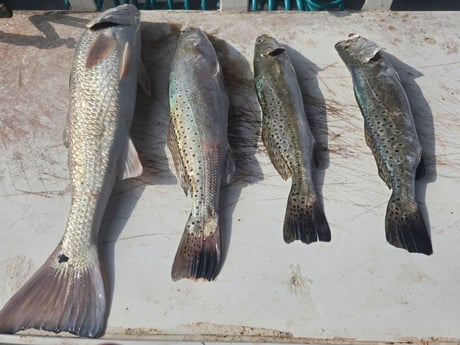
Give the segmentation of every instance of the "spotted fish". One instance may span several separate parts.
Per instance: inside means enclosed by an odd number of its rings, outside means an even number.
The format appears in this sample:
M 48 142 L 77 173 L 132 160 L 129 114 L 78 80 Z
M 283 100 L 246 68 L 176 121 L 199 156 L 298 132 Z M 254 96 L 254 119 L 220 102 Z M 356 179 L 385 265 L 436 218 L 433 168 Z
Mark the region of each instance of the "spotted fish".
M 312 161 L 314 142 L 307 120 L 303 104 L 302 96 L 295 71 L 284 46 L 268 35 L 262 35 L 256 38 L 254 57 L 254 70 L 255 84 L 263 115 L 262 124 L 262 138 L 274 166 L 283 179 L 292 178 L 292 185 L 288 198 L 284 221 L 283 232 L 285 242 L 289 243 L 295 240 L 300 240 L 307 244 L 318 240 L 323 241 L 330 241 L 331 237 L 330 230 L 319 198 L 315 190 L 312 178 Z
M 397 73 L 379 46 L 363 37 L 352 34 L 349 38 L 336 44 L 335 48 L 350 71 L 352 75 L 355 96 L 364 118 L 366 143 L 371 148 L 377 164 L 379 176 L 392 191 L 387 207 L 385 222 L 386 239 L 392 245 L 413 252 L 423 253 L 428 255 L 432 254 L 432 246 L 429 234 L 419 207 L 415 199 L 415 180 L 417 168 L 421 159 L 422 149 L 419 142 L 413 118 L 408 100 Z
M 106 290 L 100 268 L 97 247 L 99 229 L 116 177 L 124 179 L 141 175 L 142 167 L 129 134 L 136 98 L 136 85 L 139 78 L 148 94 L 150 86 L 144 76 L 140 58 L 140 13 L 134 5 L 123 5 L 104 12 L 89 23 L 76 48 L 70 79 L 70 103 L 65 141 L 68 145 L 71 194 L 71 206 L 63 238 L 43 265 L 7 303 L 0 312 L 0 333 L 10 333 L 29 328 L 34 328 L 57 332 L 66 331 L 83 337 L 97 337 L 102 335 L 105 326 L 106 304 Z
M 174 162 L 177 174 L 184 192 L 191 194 L 193 204 L 172 268 L 172 279 L 177 280 L 182 278 L 214 280 L 220 269 L 222 256 L 221 241 L 221 227 L 219 215 L 219 196 L 222 185 L 228 183 L 234 171 L 234 165 L 227 137 L 227 127 L 229 103 L 224 84 L 222 71 L 213 47 L 205 34 L 197 28 L 187 28 L 181 33 L 174 56 L 169 80 L 170 120 L 168 143 Z

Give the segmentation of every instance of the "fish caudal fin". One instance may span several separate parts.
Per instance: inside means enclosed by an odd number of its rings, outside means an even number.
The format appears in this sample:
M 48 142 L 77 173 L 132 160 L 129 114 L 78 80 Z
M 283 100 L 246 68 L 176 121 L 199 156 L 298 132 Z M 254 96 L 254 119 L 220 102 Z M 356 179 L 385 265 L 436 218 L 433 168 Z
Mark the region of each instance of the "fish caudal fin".
M 431 240 L 430 238 L 418 204 L 413 199 L 412 201 L 400 198 L 393 194 L 388 204 L 387 209 L 385 222 L 386 238 L 389 243 L 396 247 L 403 248 L 410 252 L 414 252 L 429 255 L 433 253 Z
M 72 263 L 72 259 L 62 254 L 60 244 L 43 265 L 17 293 L 13 295 L 0 312 L 0 333 L 11 333 L 30 328 L 40 329 L 58 333 L 62 331 L 66 331 L 82 337 L 98 337 L 102 335 L 105 327 L 106 299 L 104 287 L 97 257 L 97 247 L 93 249 L 91 255 L 95 260 L 87 267 L 83 269 L 77 269 Z
M 299 240 L 307 244 L 318 240 L 328 242 L 331 240 L 331 236 L 330 229 L 320 202 L 316 196 L 308 196 L 297 184 L 293 184 L 289 195 L 286 210 L 283 230 L 284 242 L 289 243 Z
M 214 218 L 211 222 L 206 222 L 205 227 L 209 227 L 210 231 L 206 231 L 203 226 L 203 222 L 196 218 L 190 216 L 178 248 L 173 264 L 171 276 L 174 281 L 184 278 L 193 279 L 205 279 L 209 281 L 214 280 L 219 273 L 221 262 L 221 241 L 220 232 L 218 224 L 218 219 Z

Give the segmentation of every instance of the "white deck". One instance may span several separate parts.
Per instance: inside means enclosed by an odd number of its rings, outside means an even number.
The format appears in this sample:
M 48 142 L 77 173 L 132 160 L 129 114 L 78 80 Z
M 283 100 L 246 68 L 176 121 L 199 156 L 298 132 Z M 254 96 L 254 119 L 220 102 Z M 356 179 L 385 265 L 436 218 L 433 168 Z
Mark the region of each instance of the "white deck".
M 145 165 L 145 176 L 117 184 L 102 229 L 106 232 L 100 248 L 113 275 L 113 298 L 104 341 L 68 338 L 69 343 L 92 343 L 161 340 L 326 343 L 411 342 L 436 344 L 460 341 L 460 178 L 460 51 L 460 15 L 454 12 L 264 13 L 195 13 L 156 11 L 143 12 L 144 59 L 154 88 L 151 99 L 140 93 L 133 135 Z M 6 301 L 46 259 L 62 236 L 70 201 L 67 156 L 62 137 L 68 107 L 68 78 L 75 45 L 90 14 L 49 14 L 43 18 L 34 13 L 16 12 L 14 18 L 0 20 L 0 245 L 0 306 Z M 234 184 L 226 190 L 222 211 L 231 237 L 223 269 L 215 282 L 170 281 L 172 261 L 192 203 L 179 187 L 166 143 L 168 68 L 180 26 L 196 25 L 215 37 L 232 100 L 232 129 L 241 138 L 235 151 L 241 173 Z M 429 174 L 418 183 L 417 191 L 430 225 L 434 252 L 433 256 L 410 254 L 385 243 L 384 217 L 389 190 L 379 178 L 373 157 L 363 138 L 363 119 L 354 99 L 350 75 L 333 46 L 352 31 L 377 42 L 402 62 L 397 66 L 412 102 Z M 282 223 L 290 182 L 284 182 L 273 168 L 257 134 L 260 115 L 252 82 L 253 45 L 257 34 L 270 33 L 289 47 L 302 84 L 309 117 L 314 119 L 317 139 L 330 150 L 322 154 L 323 166 L 316 173 L 332 235 L 332 243 L 285 244 L 282 239 Z M 29 336 L 0 335 L 0 343 L 62 344 L 63 338 L 34 336 L 43 332 L 28 331 Z

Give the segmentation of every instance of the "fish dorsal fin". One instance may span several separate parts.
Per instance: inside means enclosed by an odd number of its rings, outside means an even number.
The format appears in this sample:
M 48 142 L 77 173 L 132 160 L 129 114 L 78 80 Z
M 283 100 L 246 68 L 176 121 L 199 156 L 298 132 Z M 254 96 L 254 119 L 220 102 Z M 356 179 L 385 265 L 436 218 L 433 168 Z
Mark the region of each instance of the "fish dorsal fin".
M 124 155 L 121 156 L 119 163 L 119 168 L 118 175 L 120 179 L 125 179 L 137 177 L 142 174 L 143 168 L 139 158 L 138 154 L 134 145 L 131 138 L 129 138 L 127 147 L 125 151 Z
M 117 44 L 116 39 L 113 35 L 108 34 L 105 32 L 101 32 L 96 39 L 91 45 L 88 51 L 86 62 L 86 68 L 91 68 L 97 65 L 101 62 L 107 58 L 113 53 L 116 48 Z
M 123 50 L 120 67 L 120 80 L 126 77 L 129 73 L 131 69 L 132 61 L 132 50 L 131 46 L 129 42 L 126 42 Z
M 139 57 L 139 63 L 138 78 L 138 82 L 144 93 L 150 96 L 151 94 L 151 87 L 150 80 L 144 65 L 141 59 Z

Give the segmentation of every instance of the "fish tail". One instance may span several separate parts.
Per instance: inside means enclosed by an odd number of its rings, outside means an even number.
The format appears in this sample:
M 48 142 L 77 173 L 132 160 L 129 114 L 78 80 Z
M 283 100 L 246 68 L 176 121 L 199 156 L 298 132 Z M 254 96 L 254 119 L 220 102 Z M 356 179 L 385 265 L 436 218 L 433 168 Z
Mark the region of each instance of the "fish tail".
M 308 244 L 318 240 L 328 242 L 332 239 L 328 223 L 321 204 L 318 198 L 313 194 L 306 193 L 304 189 L 299 183 L 293 183 L 291 189 L 288 199 L 285 216 L 283 230 L 284 242 L 289 243 L 298 240 Z
M 177 251 L 173 264 L 171 276 L 174 281 L 184 278 L 193 279 L 198 279 L 202 278 L 210 281 L 215 279 L 219 272 L 221 259 L 221 242 L 220 231 L 218 223 L 218 217 L 203 221 L 190 215 Z
M 97 247 L 92 248 L 90 255 L 94 260 L 84 268 L 78 268 L 80 263 L 74 261 L 63 253 L 61 245 L 58 246 L 47 260 L 16 294 L 12 296 L 0 312 L 0 333 L 11 333 L 30 328 L 40 329 L 58 333 L 62 331 L 66 331 L 82 337 L 98 337 L 102 335 L 105 327 L 106 300 L 104 286 L 97 254 Z
M 415 200 L 408 200 L 393 193 L 388 203 L 385 222 L 386 238 L 389 243 L 396 247 L 403 248 L 409 251 L 429 255 L 433 253 L 431 240 L 429 235 L 419 207 Z

